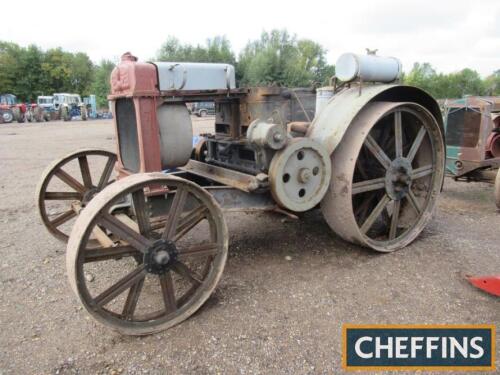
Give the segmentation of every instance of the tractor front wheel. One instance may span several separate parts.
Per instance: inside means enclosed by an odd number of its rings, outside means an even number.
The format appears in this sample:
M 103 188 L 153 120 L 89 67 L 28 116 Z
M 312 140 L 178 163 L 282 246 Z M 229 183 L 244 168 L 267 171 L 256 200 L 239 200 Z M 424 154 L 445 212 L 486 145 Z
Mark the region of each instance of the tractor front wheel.
M 221 277 L 227 257 L 228 247 L 228 236 L 227 227 L 221 210 L 214 198 L 202 188 L 192 182 L 160 173 L 132 175 L 117 182 L 101 191 L 81 213 L 76 222 L 68 243 L 67 256 L 67 272 L 71 286 L 85 308 L 96 320 L 124 334 L 131 335 L 146 335 L 169 328 L 183 321 L 195 313 L 211 295 Z M 89 248 L 89 242 L 96 231 L 108 238 L 109 246 L 93 250 Z M 87 281 L 86 274 L 95 275 L 92 282 Z

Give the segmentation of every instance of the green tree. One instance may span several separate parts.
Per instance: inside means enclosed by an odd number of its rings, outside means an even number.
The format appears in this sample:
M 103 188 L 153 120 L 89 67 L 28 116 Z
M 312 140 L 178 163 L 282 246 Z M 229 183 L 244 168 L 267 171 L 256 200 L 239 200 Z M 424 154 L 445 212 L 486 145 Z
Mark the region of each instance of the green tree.
M 413 67 L 409 73 L 405 75 L 404 80 L 406 84 L 418 87 L 434 95 L 436 94 L 436 80 L 438 75 L 433 67 L 428 63 L 422 63 L 415 62 Z
M 0 92 L 5 93 L 16 93 L 16 84 L 18 76 L 20 72 L 18 65 L 20 58 L 22 52 L 20 47 L 14 43 L 4 42 L 0 42 Z
M 318 44 L 310 40 L 304 39 L 299 40 L 294 36 L 290 35 L 286 30 L 273 30 L 269 32 L 263 32 L 259 40 L 252 41 L 247 44 L 239 56 L 238 69 L 238 77 L 242 85 L 252 85 L 275 84 L 293 87 L 302 86 L 309 86 L 313 84 L 324 84 L 334 72 L 334 68 L 326 63 L 325 50 Z
M 89 88 L 93 81 L 94 73 L 94 66 L 87 54 L 79 52 L 75 54 L 70 54 L 70 70 L 69 74 L 70 84 L 70 92 L 78 93 L 83 96 L 88 96 L 90 93 Z
M 449 80 L 449 88 L 447 97 L 462 97 L 466 95 L 483 95 L 485 90 L 484 89 L 484 85 L 479 74 L 475 71 L 467 68 L 455 73 L 451 73 L 448 78 Z
M 490 75 L 484 80 L 484 86 L 485 94 L 493 96 L 494 95 L 500 95 L 500 69 L 498 69 Z
M 188 62 L 208 62 L 215 63 L 219 62 L 224 63 L 235 64 L 236 60 L 229 41 L 225 36 L 215 36 L 217 37 L 207 39 L 205 45 L 198 45 L 194 46 L 189 44 L 183 44 L 176 38 L 170 35 L 155 56 L 157 61 Z
M 100 64 L 95 67 L 94 78 L 92 84 L 90 88 L 91 93 L 96 95 L 97 108 L 107 108 L 108 105 L 107 96 L 110 92 L 110 76 L 113 69 L 115 65 L 112 61 L 106 60 L 101 60 Z
M 411 71 L 404 77 L 404 83 L 421 88 L 427 91 L 436 98 L 458 98 L 467 95 L 483 95 L 487 90 L 486 88 L 487 84 L 481 78 L 477 72 L 468 68 L 462 70 L 458 72 L 448 74 L 438 73 L 435 70 L 429 63 L 415 63 Z M 494 85 L 494 77 L 492 80 Z

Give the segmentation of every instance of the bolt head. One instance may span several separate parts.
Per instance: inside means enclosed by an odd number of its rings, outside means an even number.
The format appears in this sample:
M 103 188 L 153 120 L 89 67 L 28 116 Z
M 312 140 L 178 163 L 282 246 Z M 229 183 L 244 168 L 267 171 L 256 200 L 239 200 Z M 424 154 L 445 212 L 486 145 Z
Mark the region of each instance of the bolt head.
M 159 250 L 154 256 L 154 259 L 157 264 L 164 265 L 168 263 L 170 259 L 170 257 L 167 251 L 163 250 Z
M 300 169 L 298 178 L 300 182 L 305 183 L 307 183 L 310 179 L 312 175 L 312 173 L 310 169 L 308 168 L 303 168 L 301 169 Z

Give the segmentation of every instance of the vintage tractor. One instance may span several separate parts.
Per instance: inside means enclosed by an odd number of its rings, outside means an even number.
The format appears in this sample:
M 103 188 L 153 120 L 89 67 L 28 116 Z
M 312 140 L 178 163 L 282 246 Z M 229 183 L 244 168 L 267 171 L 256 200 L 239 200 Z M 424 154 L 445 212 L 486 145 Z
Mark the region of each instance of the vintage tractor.
M 447 156 L 446 161 L 446 173 L 456 180 L 469 181 L 481 181 L 494 184 L 494 194 L 496 206 L 500 210 L 500 97 L 484 97 L 470 96 L 461 99 L 447 100 L 444 104 L 444 116 L 445 120 Z M 467 278 L 471 284 L 495 296 L 500 296 L 500 274 L 491 276 L 471 276 Z
M 37 99 L 37 105 L 41 108 L 43 109 L 43 117 L 45 121 L 57 120 L 59 118 L 59 114 L 57 110 L 55 108 L 54 101 L 54 97 L 52 96 L 38 96 Z
M 0 94 L 0 122 L 6 123 L 10 123 L 16 121 L 20 123 L 24 123 L 26 118 L 27 106 L 22 103 L 18 103 L 16 95 L 11 94 Z
M 347 241 L 382 252 L 397 251 L 414 240 L 430 220 L 443 183 L 445 160 L 442 119 L 437 101 L 418 88 L 397 84 L 402 68 L 398 59 L 348 54 L 341 56 L 336 66 L 337 76 L 332 86 L 316 90 L 279 87 L 236 88 L 234 67 L 226 64 L 144 63 L 127 52 L 111 75 L 111 99 L 117 138 L 117 154 L 97 149 L 80 150 L 54 162 L 43 175 L 38 188 L 38 206 L 44 224 L 55 237 L 67 243 L 67 272 L 71 287 L 87 311 L 100 322 L 126 334 L 142 335 L 166 329 L 187 319 L 209 298 L 221 277 L 227 257 L 229 237 L 224 215 L 225 211 L 273 211 L 293 215 L 320 208 L 330 228 Z M 193 149 L 191 120 L 186 102 L 215 102 L 215 133 L 203 135 Z
M 58 118 L 67 121 L 71 121 L 73 117 L 81 117 L 82 120 L 87 120 L 87 107 L 81 99 L 80 95 L 76 94 L 60 93 L 53 94 L 54 102 L 54 109 L 58 114 Z
M 446 161 L 446 173 L 456 180 L 471 181 L 482 181 L 494 184 L 496 206 L 500 209 L 500 173 L 499 169 L 500 163 L 500 97 L 471 97 L 461 99 L 447 100 L 444 104 L 444 116 L 445 120 L 447 156 Z

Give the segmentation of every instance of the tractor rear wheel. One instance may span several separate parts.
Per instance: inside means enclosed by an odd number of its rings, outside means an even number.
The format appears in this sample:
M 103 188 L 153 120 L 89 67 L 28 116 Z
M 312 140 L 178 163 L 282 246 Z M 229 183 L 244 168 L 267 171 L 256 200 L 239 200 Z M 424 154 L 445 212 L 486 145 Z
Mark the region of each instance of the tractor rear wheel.
M 1 113 L 2 119 L 4 123 L 11 123 L 14 119 L 14 115 L 11 110 L 6 110 Z
M 330 189 L 322 200 L 321 207 L 324 217 L 332 229 L 346 240 L 383 252 L 388 252 L 400 249 L 412 242 L 420 233 L 430 220 L 440 192 L 444 174 L 444 160 L 445 154 L 443 138 L 437 120 L 423 107 L 414 103 L 374 102 L 363 109 L 351 124 L 340 144 L 331 156 L 332 164 L 332 177 L 330 181 Z
M 63 107 L 61 111 L 62 111 L 61 118 L 62 116 L 63 121 L 71 121 L 72 117 L 71 119 L 70 111 L 68 107 Z

